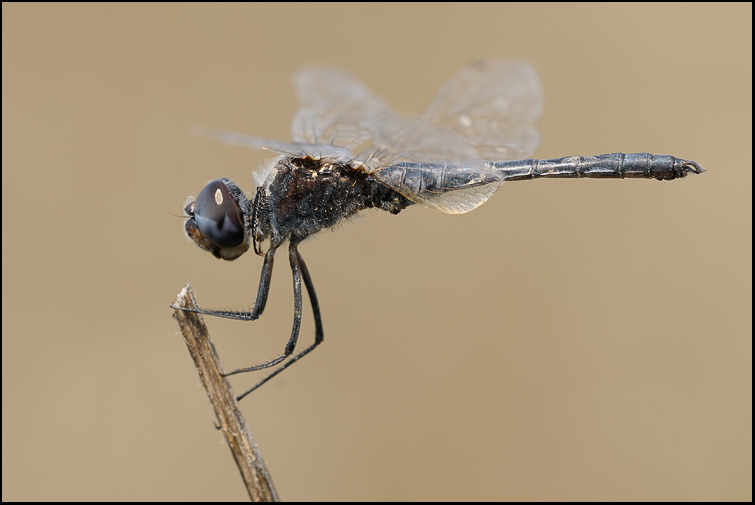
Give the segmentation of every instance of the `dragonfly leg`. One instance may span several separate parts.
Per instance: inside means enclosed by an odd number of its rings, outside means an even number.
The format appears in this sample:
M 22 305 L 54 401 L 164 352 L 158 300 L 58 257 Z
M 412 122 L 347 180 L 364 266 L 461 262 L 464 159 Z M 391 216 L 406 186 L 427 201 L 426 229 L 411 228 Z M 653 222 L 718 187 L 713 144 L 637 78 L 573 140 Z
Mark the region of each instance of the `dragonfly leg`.
M 254 306 L 250 312 L 230 311 L 198 308 L 193 309 L 171 305 L 171 308 L 207 315 L 237 320 L 250 321 L 258 319 L 264 310 L 267 300 L 269 292 L 274 260 L 274 255 L 278 245 L 273 247 L 272 243 L 270 248 L 265 255 L 258 289 L 256 299 Z
M 261 366 L 250 368 L 255 370 L 269 366 L 273 366 L 284 359 L 293 352 L 297 337 L 299 328 L 298 324 L 301 318 L 301 294 L 300 283 L 298 289 L 298 298 L 296 297 L 297 289 L 297 278 L 300 273 L 306 287 L 312 306 L 316 328 L 314 343 L 309 346 L 244 393 L 237 397 L 239 401 L 307 354 L 324 341 L 324 334 L 319 304 L 314 286 L 306 264 L 297 249 L 297 243 L 292 243 L 289 250 L 292 270 L 294 277 L 295 303 L 295 324 L 296 336 L 293 332 L 286 349 L 286 353 L 279 358 Z M 247 371 L 246 368 L 239 371 Z
M 293 241 L 289 248 L 289 257 L 292 271 L 294 294 L 294 320 L 289 340 L 284 350 L 283 354 L 269 361 L 248 367 L 240 368 L 224 374 L 224 376 L 228 376 L 241 373 L 254 371 L 272 367 L 284 360 L 293 353 L 298 339 L 301 321 L 302 302 L 301 291 L 301 272 L 298 261 L 298 256 L 295 243 Z

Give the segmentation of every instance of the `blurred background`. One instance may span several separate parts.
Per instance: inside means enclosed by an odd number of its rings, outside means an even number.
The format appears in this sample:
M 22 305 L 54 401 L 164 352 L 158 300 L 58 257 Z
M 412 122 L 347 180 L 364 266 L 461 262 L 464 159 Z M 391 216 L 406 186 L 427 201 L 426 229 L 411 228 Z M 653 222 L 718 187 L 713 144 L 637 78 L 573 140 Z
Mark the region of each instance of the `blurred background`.
M 183 237 L 182 204 L 212 179 L 225 175 L 252 192 L 251 172 L 270 154 L 228 146 L 187 133 L 192 124 L 287 140 L 296 105 L 290 78 L 300 63 L 321 62 L 344 66 L 401 112 L 417 115 L 454 71 L 473 58 L 490 55 L 526 58 L 538 69 L 546 92 L 539 158 L 623 152 L 670 154 L 699 161 L 709 172 L 676 182 L 565 180 L 507 183 L 489 202 L 473 213 L 452 217 L 417 207 L 396 216 L 378 212 L 301 245 L 321 302 L 327 340 L 317 351 L 241 403 L 281 498 L 291 500 L 751 500 L 752 286 L 752 8 L 750 4 L 498 4 L 70 5 L 2 4 L 2 374 L 2 500 L 244 500 L 248 498 L 168 305 L 187 282 L 205 307 L 251 306 L 263 261 L 251 254 L 231 263 L 217 261 Z M 292 319 L 291 279 L 285 256 L 279 260 L 264 318 L 254 323 L 206 320 L 227 369 L 263 362 L 283 350 Z M 311 343 L 314 324 L 306 301 L 300 345 Z M 247 375 L 231 381 L 238 393 L 261 378 Z

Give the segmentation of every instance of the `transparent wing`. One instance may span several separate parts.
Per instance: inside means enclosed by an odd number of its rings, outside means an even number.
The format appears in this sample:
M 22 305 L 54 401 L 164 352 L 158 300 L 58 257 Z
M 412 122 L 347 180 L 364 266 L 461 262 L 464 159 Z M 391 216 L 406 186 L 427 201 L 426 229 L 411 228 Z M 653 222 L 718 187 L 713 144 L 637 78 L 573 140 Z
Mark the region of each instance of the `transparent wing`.
M 401 118 L 387 118 L 376 125 L 375 143 L 378 155 L 364 163 L 368 170 L 383 183 L 415 202 L 446 213 L 464 213 L 476 208 L 493 195 L 503 181 L 501 175 L 483 161 L 507 161 L 530 157 L 539 145 L 540 137 L 535 125 L 542 112 L 543 92 L 537 73 L 531 65 L 525 62 L 513 60 L 484 59 L 475 61 L 464 67 L 442 87 L 421 118 L 412 121 Z
M 292 156 L 330 157 L 345 161 L 352 159 L 385 184 L 415 202 L 443 212 L 458 213 L 468 212 L 482 204 L 498 189 L 504 178 L 484 161 L 503 161 L 527 158 L 536 150 L 540 139 L 534 124 L 542 112 L 543 96 L 541 84 L 533 67 L 525 62 L 510 60 L 482 59 L 463 67 L 439 92 L 420 118 L 409 120 L 393 112 L 382 99 L 374 95 L 365 85 L 343 70 L 325 66 L 306 66 L 297 71 L 294 82 L 300 105 L 292 125 L 293 142 L 281 142 L 214 130 L 201 130 L 202 134 L 233 144 L 265 149 Z
M 373 94 L 364 84 L 342 69 L 318 65 L 309 65 L 300 68 L 295 74 L 294 85 L 300 105 L 292 124 L 292 138 L 297 142 L 305 144 L 328 144 L 353 149 L 373 139 L 377 124 L 396 116 L 382 99 Z
M 196 126 L 190 131 L 195 134 L 212 138 L 228 144 L 264 150 L 269 150 L 281 154 L 297 157 L 310 156 L 316 159 L 325 158 L 333 158 L 340 161 L 349 161 L 353 156 L 352 151 L 348 148 L 324 144 L 292 142 L 284 142 L 241 134 L 233 132 L 211 129 Z
M 422 116 L 422 120 L 437 127 L 439 131 L 452 130 L 473 147 L 480 157 L 488 161 L 506 161 L 531 157 L 539 145 L 540 137 L 535 124 L 542 112 L 544 100 L 542 86 L 536 71 L 529 63 L 523 61 L 499 59 L 479 59 L 465 66 L 441 88 Z
M 479 164 L 484 161 L 473 144 L 449 127 L 432 123 L 422 119 L 411 120 L 398 116 L 385 118 L 376 125 L 376 131 L 374 141 L 375 148 L 381 149 L 382 156 L 379 161 L 388 162 L 411 161 L 429 164 L 440 163 L 447 163 L 465 165 Z M 366 163 L 370 169 L 374 168 L 370 163 Z
M 468 212 L 480 206 L 494 194 L 503 182 L 503 176 L 488 164 L 481 164 L 471 167 L 461 167 L 444 164 L 428 164 L 412 162 L 403 162 L 375 172 L 375 177 L 407 198 L 426 207 L 446 213 L 459 214 Z
M 423 121 L 409 120 L 392 111 L 385 101 L 376 95 L 358 79 L 340 68 L 320 65 L 308 65 L 300 68 L 294 78 L 294 85 L 300 105 L 292 124 L 292 136 L 297 142 L 304 143 L 330 144 L 355 150 L 359 148 L 354 160 L 356 164 L 364 164 L 369 171 L 378 170 L 404 160 L 445 161 L 442 156 L 433 156 L 437 149 L 445 147 L 447 152 L 449 144 L 468 144 L 454 132 L 448 131 L 450 138 L 444 138 L 438 128 Z M 476 156 L 475 151 L 466 146 L 465 157 Z

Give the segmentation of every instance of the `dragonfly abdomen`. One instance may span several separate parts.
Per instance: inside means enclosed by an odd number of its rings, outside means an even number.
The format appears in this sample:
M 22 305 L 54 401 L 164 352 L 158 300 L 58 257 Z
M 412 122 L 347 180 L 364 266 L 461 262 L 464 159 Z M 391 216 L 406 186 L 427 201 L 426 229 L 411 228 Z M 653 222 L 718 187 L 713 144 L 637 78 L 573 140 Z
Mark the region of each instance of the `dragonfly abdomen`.
M 648 153 L 612 153 L 594 156 L 574 156 L 544 160 L 532 159 L 503 162 L 491 162 L 490 165 L 504 176 L 504 180 L 527 180 L 544 177 L 561 178 L 645 178 L 661 180 L 670 180 L 684 177 L 689 173 L 701 173 L 705 171 L 698 163 L 666 155 L 656 155 Z
M 441 164 L 428 164 L 416 162 L 403 162 L 380 170 L 374 174 L 376 178 L 394 188 L 401 188 L 411 196 L 424 196 L 441 195 L 448 192 L 466 189 L 498 183 L 502 180 L 501 176 L 483 165 L 476 167 L 463 167 Z

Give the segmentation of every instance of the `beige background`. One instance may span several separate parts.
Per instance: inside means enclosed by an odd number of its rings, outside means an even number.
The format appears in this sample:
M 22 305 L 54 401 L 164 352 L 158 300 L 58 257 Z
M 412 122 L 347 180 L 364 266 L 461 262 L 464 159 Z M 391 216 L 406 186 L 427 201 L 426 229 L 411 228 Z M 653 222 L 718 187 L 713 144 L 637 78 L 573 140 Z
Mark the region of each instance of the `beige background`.
M 323 309 L 327 341 L 320 349 L 242 403 L 281 497 L 288 500 L 751 500 L 752 163 L 751 5 L 150 5 L 3 5 L 2 321 L 3 355 L 3 500 L 245 500 L 245 492 L 167 304 L 188 281 L 206 306 L 248 306 L 255 295 L 261 260 L 253 255 L 223 264 L 186 241 L 179 217 L 185 199 L 213 178 L 226 175 L 251 192 L 250 172 L 267 155 L 189 136 L 192 123 L 286 140 L 296 106 L 289 79 L 302 61 L 344 65 L 402 112 L 419 113 L 441 84 L 465 62 L 480 55 L 524 56 L 538 68 L 547 93 L 539 158 L 620 151 L 667 153 L 700 161 L 709 173 L 679 181 L 543 181 L 506 184 L 490 202 L 471 214 L 454 217 L 415 207 L 398 216 L 376 213 L 300 247 L 313 275 Z M 260 362 L 282 350 L 292 322 L 290 270 L 279 260 L 266 313 L 258 323 L 208 321 L 219 352 L 229 368 Z M 310 342 L 314 325 L 307 305 L 301 342 Z M 232 382 L 239 391 L 259 377 L 240 377 Z

